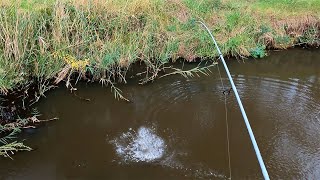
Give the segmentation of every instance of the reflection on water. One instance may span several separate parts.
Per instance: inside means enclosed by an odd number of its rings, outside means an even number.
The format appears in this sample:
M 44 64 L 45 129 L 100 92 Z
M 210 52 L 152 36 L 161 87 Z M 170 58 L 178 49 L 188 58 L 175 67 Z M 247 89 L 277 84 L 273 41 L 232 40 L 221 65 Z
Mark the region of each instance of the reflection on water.
M 177 76 L 166 77 L 146 86 L 140 86 L 133 82 L 120 87 L 132 103 L 115 100 L 109 91 L 97 84 L 81 84 L 78 88 L 78 96 L 92 99 L 89 103 L 71 95 L 65 88 L 60 88 L 50 93 L 37 104 L 39 111 L 43 113 L 43 118 L 59 117 L 58 121 L 50 123 L 31 134 L 24 133 L 22 139 L 26 139 L 25 143 L 35 148 L 34 152 L 17 154 L 14 161 L 7 159 L 0 159 L 0 179 L 227 179 L 229 174 L 226 137 L 224 98 L 217 68 L 213 67 L 211 76 L 187 79 Z M 250 59 L 244 63 L 233 60 L 228 62 L 231 71 L 268 170 L 272 179 L 320 179 L 320 51 L 292 50 L 270 54 L 268 58 L 256 60 Z M 235 179 L 262 179 L 260 169 L 234 95 L 230 94 L 227 99 L 232 176 Z M 224 86 L 229 86 L 227 78 L 223 76 Z

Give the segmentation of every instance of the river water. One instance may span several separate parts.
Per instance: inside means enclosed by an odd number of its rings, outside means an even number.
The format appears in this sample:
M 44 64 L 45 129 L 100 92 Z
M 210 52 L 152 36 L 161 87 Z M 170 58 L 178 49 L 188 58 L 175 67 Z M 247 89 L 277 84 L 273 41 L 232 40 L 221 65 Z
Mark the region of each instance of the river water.
M 226 130 L 226 117 L 223 90 L 230 87 L 222 66 L 219 66 L 225 88 L 222 87 L 217 67 L 213 67 L 211 77 L 204 76 L 188 79 L 178 76 L 171 76 L 160 79 L 151 84 L 141 86 L 130 80 L 127 85 L 120 85 L 124 95 L 132 101 L 131 103 L 115 100 L 110 90 L 98 84 L 87 84 L 83 83 L 78 86 L 77 96 L 72 95 L 66 88 L 62 87 L 48 93 L 36 106 L 42 114 L 41 119 L 59 117 L 57 121 L 47 123 L 38 129 L 25 131 L 22 136 L 26 144 L 34 148 L 32 152 L 23 152 L 13 156 L 14 160 L 0 158 L 0 179 L 143 179 L 227 179 L 229 175 Z M 281 52 L 273 52 L 267 58 L 255 60 L 251 59 L 244 61 L 229 60 L 228 64 L 242 100 L 265 163 L 272 179 L 320 179 L 320 51 L 295 49 Z M 232 91 L 227 97 L 227 116 L 229 128 L 231 167 L 233 179 L 262 179 L 262 175 L 243 120 Z M 78 96 L 91 99 L 86 102 Z

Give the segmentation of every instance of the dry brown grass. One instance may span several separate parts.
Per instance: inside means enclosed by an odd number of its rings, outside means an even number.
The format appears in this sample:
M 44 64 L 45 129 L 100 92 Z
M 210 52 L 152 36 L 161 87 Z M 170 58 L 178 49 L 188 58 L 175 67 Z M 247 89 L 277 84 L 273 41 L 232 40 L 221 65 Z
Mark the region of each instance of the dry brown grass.
M 271 32 L 266 32 L 268 33 L 265 33 L 261 36 L 260 36 L 258 40 L 260 41 L 265 45 L 266 45 L 267 48 L 270 49 L 275 47 L 275 41 L 273 36 Z
M 285 27 L 285 33 L 292 36 L 298 36 L 303 34 L 304 32 L 312 27 L 317 27 L 320 20 L 320 19 L 315 16 L 311 15 L 305 15 L 303 16 L 299 16 L 284 18 L 278 19 L 274 17 L 272 17 L 270 18 L 271 24 L 274 29 L 280 29 L 284 27 Z
M 189 20 L 190 16 L 189 10 L 184 3 L 180 0 L 168 0 L 166 1 L 167 5 L 165 5 L 169 8 L 170 8 L 174 9 L 168 13 L 171 14 L 172 17 L 177 18 L 180 22 L 185 23 Z

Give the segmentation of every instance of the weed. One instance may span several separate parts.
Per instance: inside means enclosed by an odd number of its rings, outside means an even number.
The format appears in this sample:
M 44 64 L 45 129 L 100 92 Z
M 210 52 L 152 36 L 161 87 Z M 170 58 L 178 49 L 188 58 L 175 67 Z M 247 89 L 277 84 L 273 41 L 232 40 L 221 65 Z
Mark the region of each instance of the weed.
M 265 50 L 266 46 L 263 45 L 261 45 L 259 46 L 255 47 L 257 48 L 253 48 L 250 52 L 252 56 L 252 57 L 257 58 L 262 58 L 266 56 L 266 52 Z
M 20 143 L 16 141 L 15 141 L 1 146 L 0 147 L 0 156 L 8 157 L 12 159 L 12 155 L 16 153 L 14 152 L 23 151 L 30 151 L 33 149 L 29 147 L 20 142 Z

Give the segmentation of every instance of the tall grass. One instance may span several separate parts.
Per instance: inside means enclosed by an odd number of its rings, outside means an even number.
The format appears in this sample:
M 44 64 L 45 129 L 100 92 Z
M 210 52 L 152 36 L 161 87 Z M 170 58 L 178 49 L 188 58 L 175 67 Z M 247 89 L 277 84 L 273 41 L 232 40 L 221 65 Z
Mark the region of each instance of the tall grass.
M 319 45 L 319 20 L 320 14 L 317 10 L 320 6 L 318 0 L 284 0 L 274 1 L 256 0 L 252 1 L 220 0 L 203 0 L 199 1 L 183 0 L 83 0 L 49 0 L 45 1 L 33 0 L 20 0 L 15 1 L 3 0 L 0 4 L 0 90 L 4 95 L 9 90 L 29 83 L 31 77 L 43 82 L 54 78 L 56 83 L 66 80 L 68 86 L 72 87 L 72 79 L 89 78 L 96 81 L 112 83 L 117 81 L 126 82 L 126 74 L 132 64 L 136 62 L 144 63 L 148 68 L 147 79 L 156 75 L 161 67 L 167 62 L 183 58 L 189 61 L 193 61 L 197 58 L 207 57 L 212 58 L 217 55 L 208 37 L 207 33 L 198 26 L 197 20 L 204 20 L 213 31 L 225 55 L 244 57 L 248 56 L 261 57 L 265 54 L 265 48 L 286 48 L 301 43 L 313 45 Z M 79 77 L 72 77 L 73 72 L 78 72 Z

